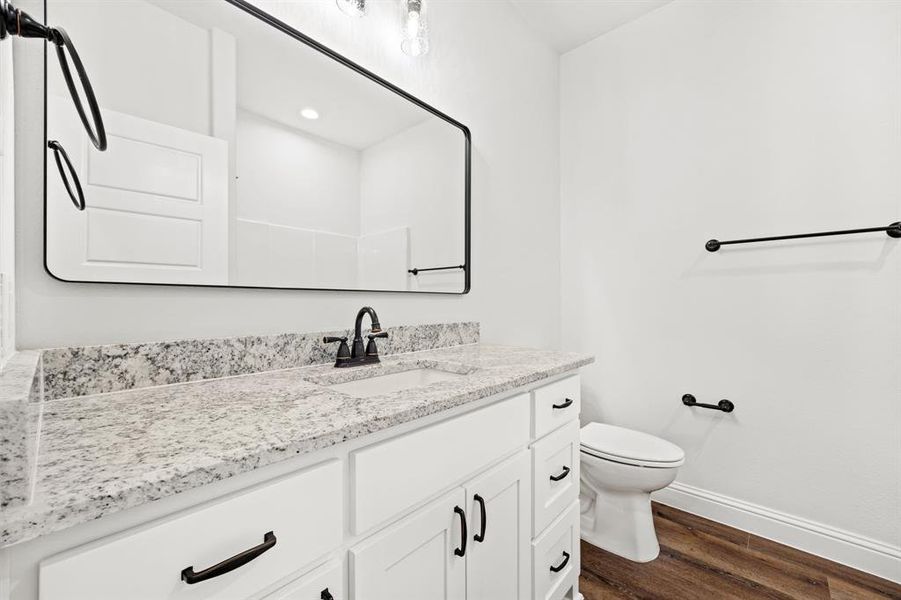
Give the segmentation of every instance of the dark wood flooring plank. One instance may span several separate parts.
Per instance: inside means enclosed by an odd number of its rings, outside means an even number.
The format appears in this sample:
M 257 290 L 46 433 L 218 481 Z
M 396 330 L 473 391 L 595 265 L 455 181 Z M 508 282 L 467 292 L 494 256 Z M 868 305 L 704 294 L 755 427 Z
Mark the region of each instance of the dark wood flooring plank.
M 618 588 L 598 578 L 587 571 L 582 573 L 579 580 L 580 591 L 586 600 L 641 600 L 641 598 Z
M 826 577 L 812 570 L 774 559 L 762 553 L 754 552 L 718 537 L 689 528 L 665 518 L 657 518 L 656 523 L 658 535 L 664 548 L 706 568 L 752 582 L 787 598 L 803 600 L 829 600 L 829 590 Z
M 901 595 L 890 596 L 858 585 L 841 579 L 829 577 L 828 580 L 831 596 L 831 600 L 885 600 L 890 597 L 894 600 L 901 598 Z
M 583 542 L 581 589 L 587 600 L 764 600 L 901 600 L 901 585 L 865 573 L 682 511 L 654 503 L 653 508 L 661 549 L 661 557 L 649 563 L 634 563 Z
M 649 563 L 635 563 L 583 543 L 582 558 L 582 569 L 615 587 L 626 590 L 642 600 L 692 600 L 705 599 L 736 600 L 790 600 L 789 596 L 725 572 L 708 568 L 664 547 L 657 559 Z
M 853 584 L 858 587 L 879 594 L 884 598 L 901 599 L 901 585 L 892 582 L 857 570 L 849 567 L 755 535 L 751 535 L 749 541 L 749 549 L 765 553 L 788 563 L 803 565 L 818 571 L 827 577 Z
M 743 547 L 747 546 L 750 534 L 744 531 L 718 523 L 714 521 L 654 502 L 652 508 L 656 520 L 663 518 L 674 522 L 694 530 L 714 536 Z

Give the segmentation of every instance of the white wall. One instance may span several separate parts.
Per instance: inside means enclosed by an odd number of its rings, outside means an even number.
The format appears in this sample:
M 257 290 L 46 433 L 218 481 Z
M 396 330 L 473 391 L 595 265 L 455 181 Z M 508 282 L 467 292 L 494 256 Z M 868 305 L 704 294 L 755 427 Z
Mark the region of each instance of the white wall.
M 374 234 L 406 227 L 408 231 L 410 267 L 424 268 L 462 264 L 465 260 L 464 223 L 464 205 L 458 200 L 464 197 L 464 138 L 458 129 L 437 118 L 430 118 L 362 151 L 360 201 L 360 229 L 362 234 Z M 427 272 L 408 279 L 411 289 L 439 291 L 459 291 L 464 288 L 465 278 L 462 271 Z M 376 287 L 388 287 L 387 282 Z
M 14 136 L 15 128 L 13 94 L 13 52 L 10 44 L 0 44 L 0 367 L 15 351 L 16 338 L 15 321 L 15 227 Z
M 237 169 L 237 218 L 354 236 L 360 235 L 360 182 L 361 154 L 358 150 L 311 136 L 297 129 L 292 129 L 245 110 L 237 112 L 236 147 Z
M 142 0 L 48 0 L 48 11 L 52 22 L 63 25 L 75 44 L 80 56 L 88 71 L 101 107 L 208 135 L 211 131 L 210 53 L 211 37 L 208 31 Z M 68 92 L 53 50 L 48 59 L 48 79 L 52 93 L 68 97 Z M 38 3 L 29 3 L 29 15 L 43 15 L 41 8 L 30 9 Z M 122 61 L 123 54 L 127 55 L 129 61 Z M 28 79 L 34 75 L 29 67 Z
M 484 340 L 555 347 L 559 336 L 559 282 L 558 57 L 526 29 L 507 2 L 433 2 L 431 9 L 431 52 L 419 60 L 401 54 L 398 16 L 394 3 L 374 3 L 367 18 L 356 20 L 344 16 L 332 2 L 263 2 L 257 3 L 322 42 L 467 124 L 473 131 L 473 292 L 466 296 L 435 297 L 418 295 L 240 290 L 60 283 L 47 276 L 42 267 L 42 45 L 32 40 L 16 40 L 16 124 L 30 135 L 17 135 L 18 313 L 19 345 L 26 348 L 75 344 L 310 330 L 348 326 L 360 305 L 373 304 L 386 324 L 472 319 L 481 321 Z M 41 15 L 40 3 L 27 0 L 16 5 L 33 14 Z
M 650 431 L 683 446 L 688 458 L 678 477 L 681 483 L 813 521 L 897 549 L 901 534 L 901 243 L 882 234 L 726 248 L 713 255 L 704 251 L 705 240 L 884 225 L 901 218 L 901 2 L 699 2 L 679 0 L 564 55 L 561 64 L 563 346 L 597 354 L 597 363 L 585 370 L 583 417 Z M 689 391 L 708 403 L 729 397 L 738 407 L 732 415 L 681 406 L 680 396 Z

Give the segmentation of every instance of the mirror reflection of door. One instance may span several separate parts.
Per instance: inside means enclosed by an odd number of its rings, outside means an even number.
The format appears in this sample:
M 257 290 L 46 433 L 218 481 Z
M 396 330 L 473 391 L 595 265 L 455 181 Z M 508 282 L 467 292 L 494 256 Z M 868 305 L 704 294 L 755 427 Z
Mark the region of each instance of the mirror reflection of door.
M 411 274 L 411 270 L 465 264 L 466 138 L 462 129 L 227 2 L 188 2 L 169 0 L 48 0 L 48 16 L 67 26 L 89 71 L 107 124 L 109 149 L 100 154 L 87 143 L 58 72 L 47 73 L 48 137 L 65 145 L 85 189 L 86 211 L 74 211 L 61 183 L 51 171 L 47 181 L 47 266 L 54 275 L 65 280 L 305 288 L 464 292 L 465 274 L 460 268 Z

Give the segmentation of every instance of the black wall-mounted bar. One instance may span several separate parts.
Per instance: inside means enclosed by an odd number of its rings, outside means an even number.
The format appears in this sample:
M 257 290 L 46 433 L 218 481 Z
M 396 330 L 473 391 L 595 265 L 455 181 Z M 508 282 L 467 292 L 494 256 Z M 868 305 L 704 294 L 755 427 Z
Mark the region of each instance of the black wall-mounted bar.
M 693 407 L 692 406 L 718 410 L 728 413 L 732 412 L 735 408 L 735 404 L 726 399 L 720 400 L 716 405 L 697 402 L 696 398 L 691 394 L 684 394 L 682 397 L 682 403 L 687 406 Z
M 466 268 L 465 265 L 456 265 L 454 266 L 437 267 L 429 268 L 417 268 L 409 269 L 408 272 L 415 276 L 422 272 L 434 271 L 451 270 L 463 270 Z
M 740 244 L 795 239 L 858 234 L 876 232 L 885 232 L 889 237 L 896 238 L 901 238 L 901 221 L 896 221 L 885 227 L 878 227 L 810 233 L 765 237 L 731 240 L 723 241 L 712 239 L 706 242 L 705 247 L 708 252 L 715 252 L 725 245 Z

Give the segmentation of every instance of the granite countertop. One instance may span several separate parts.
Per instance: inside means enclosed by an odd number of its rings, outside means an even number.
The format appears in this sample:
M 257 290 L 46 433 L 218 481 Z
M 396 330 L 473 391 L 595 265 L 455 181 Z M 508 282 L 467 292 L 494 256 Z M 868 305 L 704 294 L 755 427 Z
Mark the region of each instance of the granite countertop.
M 28 410 L 40 412 L 36 455 L 31 466 L 32 488 L 25 503 L 0 510 L 0 547 L 21 542 L 273 463 L 344 442 L 497 394 L 589 364 L 593 359 L 588 355 L 479 344 L 472 344 L 384 357 L 381 364 L 338 371 L 328 364 L 30 403 Z M 428 366 L 468 376 L 423 387 L 359 399 L 330 389 L 323 385 Z

